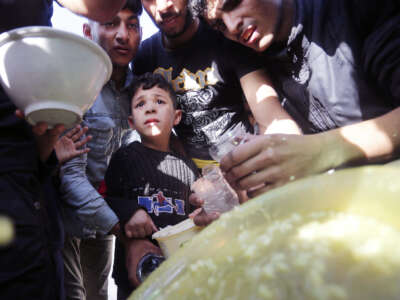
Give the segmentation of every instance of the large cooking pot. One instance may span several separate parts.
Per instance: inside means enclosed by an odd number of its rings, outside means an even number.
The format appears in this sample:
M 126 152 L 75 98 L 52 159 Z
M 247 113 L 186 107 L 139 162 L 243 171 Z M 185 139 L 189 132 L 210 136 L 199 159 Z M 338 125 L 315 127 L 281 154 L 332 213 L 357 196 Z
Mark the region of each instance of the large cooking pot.
M 349 169 L 299 180 L 255 198 L 226 214 L 202 231 L 160 266 L 128 299 L 166 299 L 170 300 L 197 299 L 308 299 L 400 299 L 400 168 L 388 166 L 375 166 Z

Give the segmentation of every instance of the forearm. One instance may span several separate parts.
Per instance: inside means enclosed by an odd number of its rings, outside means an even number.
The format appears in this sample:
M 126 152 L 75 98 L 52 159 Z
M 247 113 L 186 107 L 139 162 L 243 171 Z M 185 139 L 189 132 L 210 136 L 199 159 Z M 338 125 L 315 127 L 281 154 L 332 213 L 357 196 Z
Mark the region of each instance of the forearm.
M 111 195 L 107 195 L 106 200 L 108 204 L 117 216 L 120 221 L 122 227 L 137 210 L 141 208 L 134 201 L 130 201 L 127 198 L 118 196 Z
M 288 115 L 284 117 L 280 115 L 280 118 L 275 119 L 271 122 L 270 123 L 266 122 L 268 124 L 263 125 L 259 123 L 260 133 L 261 134 L 274 134 L 278 133 L 293 134 L 302 134 L 302 132 L 300 128 L 294 120 Z
M 113 211 L 108 205 L 103 198 L 91 184 L 88 179 L 85 172 L 85 161 L 82 157 L 78 157 L 67 162 L 62 166 L 60 172 L 61 184 L 60 188 L 65 208 L 71 214 L 75 215 L 75 220 L 79 220 L 85 228 L 100 234 L 108 234 L 119 220 Z
M 66 8 L 77 14 L 99 22 L 104 22 L 108 21 L 114 17 L 123 6 L 127 0 L 58 0 L 58 2 Z
M 374 162 L 390 158 L 400 151 L 400 107 L 389 113 L 374 119 L 351 125 L 320 134 L 324 137 L 322 140 L 327 153 L 331 153 L 329 156 L 332 162 L 332 167 L 335 167 L 352 163 L 359 163 Z
M 260 129 L 260 134 L 273 134 L 277 133 L 294 134 L 301 134 L 301 130 L 294 120 L 291 117 L 282 107 L 279 101 L 278 96 L 268 76 L 264 70 L 258 70 L 243 76 L 240 80 L 241 84 L 251 111 Z

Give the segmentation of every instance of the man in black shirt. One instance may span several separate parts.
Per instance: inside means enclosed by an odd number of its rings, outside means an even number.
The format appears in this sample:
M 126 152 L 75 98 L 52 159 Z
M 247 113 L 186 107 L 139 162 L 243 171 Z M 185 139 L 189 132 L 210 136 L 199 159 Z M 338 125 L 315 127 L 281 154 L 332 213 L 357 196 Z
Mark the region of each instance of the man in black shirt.
M 305 133 L 318 133 L 313 135 L 295 136 L 280 135 L 259 137 L 237 148 L 222 160 L 221 166 L 227 173 L 227 179 L 237 187 L 249 190 L 252 197 L 294 179 L 342 166 L 386 161 L 397 157 L 400 149 L 400 59 L 400 3 L 394 0 L 373 1 L 345 0 L 264 0 L 192 0 L 190 4 L 196 12 L 201 14 L 213 28 L 223 32 L 225 36 L 260 53 L 264 60 L 283 105 L 296 121 Z

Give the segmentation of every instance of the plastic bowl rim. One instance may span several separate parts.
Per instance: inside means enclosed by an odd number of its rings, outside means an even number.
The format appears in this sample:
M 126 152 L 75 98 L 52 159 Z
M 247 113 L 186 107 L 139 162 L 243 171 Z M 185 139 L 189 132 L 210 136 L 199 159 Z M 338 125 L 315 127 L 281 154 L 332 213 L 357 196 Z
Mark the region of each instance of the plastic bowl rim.
M 90 40 L 73 33 L 58 29 L 46 26 L 28 26 L 26 27 L 22 27 L 4 32 L 5 33 L 0 34 L 0 47 L 1 47 L 11 41 L 21 40 L 26 37 L 50 37 L 67 38 L 79 43 L 83 44 L 87 46 L 103 58 L 106 64 L 108 73 L 105 82 L 106 82 L 110 79 L 112 72 L 112 64 L 110 59 L 107 53 L 98 45 L 94 42 Z

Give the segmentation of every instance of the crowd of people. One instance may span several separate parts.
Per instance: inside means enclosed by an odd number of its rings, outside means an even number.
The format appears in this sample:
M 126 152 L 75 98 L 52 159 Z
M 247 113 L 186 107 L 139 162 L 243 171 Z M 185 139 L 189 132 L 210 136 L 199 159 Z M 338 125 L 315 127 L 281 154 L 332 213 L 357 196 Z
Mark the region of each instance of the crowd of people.
M 251 198 L 294 180 L 331 169 L 374 163 L 382 164 L 400 157 L 400 3 L 395 0 L 367 1 L 349 0 L 57 0 L 60 5 L 89 19 L 83 27 L 84 36 L 101 46 L 112 60 L 113 72 L 91 108 L 85 113 L 82 123 L 67 132 L 62 123 L 51 129 L 43 121 L 31 127 L 0 85 L 0 214 L 13 220 L 16 235 L 11 243 L 0 247 L 0 299 L 107 299 L 108 276 L 111 271 L 114 235 L 116 239 L 113 276 L 118 287 L 118 299 L 125 299 L 140 283 L 138 267 L 148 253 L 162 255 L 158 246 L 150 236 L 162 227 L 176 224 L 192 215 L 196 224 L 204 226 L 219 218 L 217 214 L 208 215 L 200 208 L 204 200 L 189 191 L 191 184 L 200 176 L 199 169 L 213 162 L 208 150 L 226 133 L 240 127 L 247 131 L 246 141 L 223 157 L 220 166 L 227 180 L 235 190 Z M 0 0 L 0 33 L 19 27 L 34 25 L 51 26 L 53 0 Z M 160 31 L 142 43 L 139 17 L 144 8 Z M 134 131 L 138 133 L 140 141 L 131 142 Z M 259 129 L 255 135 L 253 120 Z M 250 123 L 248 109 L 253 117 Z

